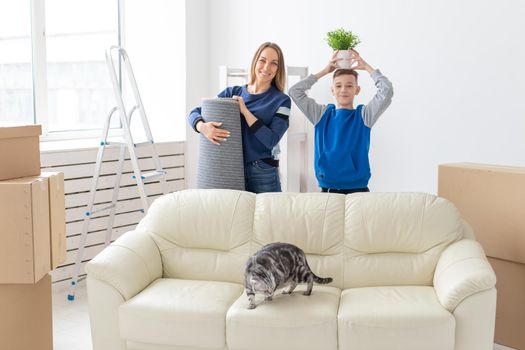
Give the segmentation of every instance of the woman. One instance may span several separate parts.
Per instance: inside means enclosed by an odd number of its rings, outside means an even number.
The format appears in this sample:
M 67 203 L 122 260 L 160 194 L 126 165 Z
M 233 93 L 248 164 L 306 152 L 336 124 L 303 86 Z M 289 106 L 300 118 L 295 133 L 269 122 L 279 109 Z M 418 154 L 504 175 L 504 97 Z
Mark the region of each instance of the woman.
M 235 98 L 239 103 L 240 111 L 242 115 L 241 121 L 246 190 L 254 193 L 271 192 L 281 192 L 281 187 L 278 172 L 278 161 L 273 158 L 272 151 L 288 128 L 291 102 L 290 98 L 283 93 L 285 82 L 285 70 L 283 54 L 278 45 L 267 41 L 260 46 L 253 57 L 250 72 L 250 80 L 247 85 L 230 87 L 219 93 L 218 97 Z M 188 121 L 195 131 L 202 133 L 211 142 L 218 145 L 229 137 L 229 131 L 220 128 L 220 123 L 212 121 L 205 121 L 201 115 L 201 107 L 196 107 L 188 117 Z

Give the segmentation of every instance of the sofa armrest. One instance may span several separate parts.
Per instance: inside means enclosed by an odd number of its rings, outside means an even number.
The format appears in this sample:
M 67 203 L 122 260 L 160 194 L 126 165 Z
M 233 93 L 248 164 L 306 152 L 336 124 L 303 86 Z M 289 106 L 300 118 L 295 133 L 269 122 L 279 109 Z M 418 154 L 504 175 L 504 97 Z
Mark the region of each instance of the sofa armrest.
M 472 295 L 495 287 L 496 279 L 495 274 L 486 257 L 482 246 L 476 241 L 469 239 L 464 239 L 452 244 L 444 250 L 438 261 L 433 281 L 435 290 L 440 303 L 448 310 L 452 312 L 461 301 Z
M 158 247 L 149 234 L 141 231 L 130 231 L 125 233 L 91 260 L 86 266 L 86 271 L 89 277 L 105 282 L 114 288 L 127 300 L 141 291 L 152 282 L 162 276 L 162 264 L 160 254 Z

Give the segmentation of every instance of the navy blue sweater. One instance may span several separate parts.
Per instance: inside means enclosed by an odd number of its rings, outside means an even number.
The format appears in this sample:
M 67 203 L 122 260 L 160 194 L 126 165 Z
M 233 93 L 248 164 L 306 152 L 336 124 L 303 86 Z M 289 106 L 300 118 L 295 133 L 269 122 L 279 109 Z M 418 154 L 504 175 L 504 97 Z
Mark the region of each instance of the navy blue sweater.
M 250 94 L 247 90 L 247 85 L 241 86 L 228 87 L 217 96 L 229 98 L 235 95 L 242 97 L 248 110 L 258 119 L 250 128 L 244 117 L 240 115 L 241 121 L 244 159 L 244 163 L 256 160 L 267 158 L 272 158 L 272 150 L 278 143 L 288 128 L 291 103 L 290 98 L 272 85 L 267 91 L 259 94 Z M 205 121 L 201 114 L 201 108 L 197 107 L 191 111 L 188 117 L 189 124 L 196 130 L 196 123 L 201 120 Z

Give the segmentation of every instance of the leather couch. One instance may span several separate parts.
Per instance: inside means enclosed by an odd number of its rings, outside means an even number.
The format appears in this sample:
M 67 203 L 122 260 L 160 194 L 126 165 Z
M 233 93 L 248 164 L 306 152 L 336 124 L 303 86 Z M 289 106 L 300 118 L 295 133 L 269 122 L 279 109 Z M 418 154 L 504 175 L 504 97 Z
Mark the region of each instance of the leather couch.
M 146 349 L 151 350 L 241 349 L 390 350 L 492 350 L 496 302 L 495 275 L 479 243 L 452 203 L 436 196 L 420 193 L 360 193 L 349 195 L 314 193 L 274 193 L 258 194 L 229 190 L 186 190 L 159 197 L 135 229 L 124 234 L 87 264 L 87 288 L 94 350 Z M 273 301 L 265 301 L 259 295 L 256 309 L 249 310 L 243 283 L 245 263 L 250 255 L 269 242 L 288 242 L 303 248 L 310 266 L 317 275 L 335 279 L 330 285 L 314 285 L 312 296 L 303 296 L 304 286 L 299 286 L 292 295 L 275 294 Z

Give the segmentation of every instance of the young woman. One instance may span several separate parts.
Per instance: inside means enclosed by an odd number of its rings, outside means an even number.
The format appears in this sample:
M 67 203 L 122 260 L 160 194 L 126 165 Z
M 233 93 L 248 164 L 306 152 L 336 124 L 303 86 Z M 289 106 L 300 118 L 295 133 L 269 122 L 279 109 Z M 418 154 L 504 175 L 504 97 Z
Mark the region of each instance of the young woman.
M 250 80 L 247 85 L 230 87 L 219 93 L 217 97 L 227 97 L 236 99 L 239 103 L 242 116 L 241 121 L 246 190 L 254 193 L 271 192 L 281 192 L 281 187 L 278 172 L 278 161 L 273 158 L 272 151 L 288 128 L 291 102 L 290 98 L 283 93 L 285 84 L 285 68 L 283 55 L 279 45 L 267 41 L 259 47 L 253 57 L 250 72 Z M 209 141 L 217 145 L 227 140 L 230 134 L 228 130 L 220 128 L 220 123 L 212 121 L 205 121 L 201 115 L 201 107 L 194 108 L 188 117 L 188 121 L 195 131 L 202 133 Z

